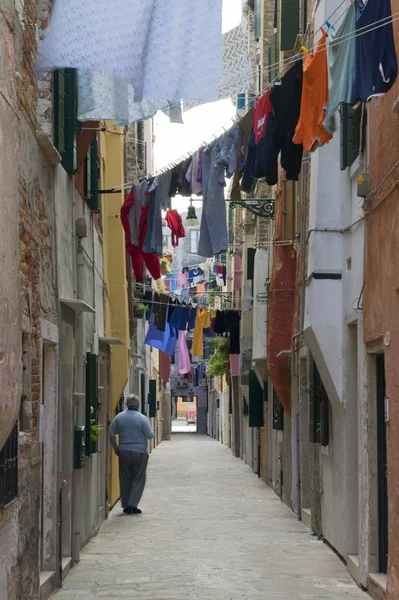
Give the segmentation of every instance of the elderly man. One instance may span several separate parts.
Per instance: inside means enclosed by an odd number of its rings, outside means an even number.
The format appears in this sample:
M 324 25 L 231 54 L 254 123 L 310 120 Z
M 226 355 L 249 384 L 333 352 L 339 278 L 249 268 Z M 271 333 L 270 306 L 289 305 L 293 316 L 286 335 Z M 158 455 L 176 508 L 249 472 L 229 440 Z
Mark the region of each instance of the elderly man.
M 122 507 L 125 514 L 142 514 L 138 506 L 144 490 L 148 460 L 147 442 L 155 436 L 147 418 L 138 412 L 140 401 L 135 395 L 129 395 L 126 400 L 127 410 L 118 414 L 112 422 L 110 430 L 110 439 L 112 447 L 119 458 L 119 469 L 120 487 Z

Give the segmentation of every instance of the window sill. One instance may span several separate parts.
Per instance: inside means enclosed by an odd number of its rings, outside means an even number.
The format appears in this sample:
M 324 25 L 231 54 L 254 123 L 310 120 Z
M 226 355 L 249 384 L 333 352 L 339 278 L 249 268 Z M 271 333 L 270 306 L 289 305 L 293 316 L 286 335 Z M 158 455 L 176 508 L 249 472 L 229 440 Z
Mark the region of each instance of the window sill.
M 360 166 L 360 160 L 359 156 L 358 156 L 350 168 L 350 178 L 353 179 L 358 177 Z
M 326 446 L 320 446 L 320 453 L 325 456 L 330 456 L 330 445 Z
M 55 166 L 61 163 L 62 158 L 58 151 L 54 145 L 51 139 L 47 133 L 43 131 L 36 131 L 35 137 L 37 142 L 41 149 L 48 159 L 50 164 Z

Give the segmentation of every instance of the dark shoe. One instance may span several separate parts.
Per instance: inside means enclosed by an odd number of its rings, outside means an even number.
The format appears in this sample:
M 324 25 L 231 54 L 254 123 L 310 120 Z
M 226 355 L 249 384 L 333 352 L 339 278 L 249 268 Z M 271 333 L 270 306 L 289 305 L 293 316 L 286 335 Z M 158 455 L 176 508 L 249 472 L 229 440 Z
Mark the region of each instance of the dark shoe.
M 132 507 L 127 507 L 123 509 L 123 512 L 126 514 L 133 514 L 133 513 L 135 509 Z
M 142 511 L 138 508 L 133 508 L 132 513 L 133 514 L 142 514 Z

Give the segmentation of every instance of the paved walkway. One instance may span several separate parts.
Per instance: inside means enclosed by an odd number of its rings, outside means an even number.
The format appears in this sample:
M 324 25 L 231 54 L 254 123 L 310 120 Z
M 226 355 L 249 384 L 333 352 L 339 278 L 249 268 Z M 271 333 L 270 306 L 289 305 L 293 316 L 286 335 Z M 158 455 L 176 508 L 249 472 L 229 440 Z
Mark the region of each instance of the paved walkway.
M 229 450 L 210 438 L 177 435 L 169 442 L 165 442 L 151 455 L 147 488 L 142 502 L 143 516 L 121 516 L 121 509 L 117 507 L 104 524 L 99 535 L 86 547 L 80 562 L 67 577 L 64 589 L 55 594 L 55 599 L 97 600 L 101 599 L 144 600 L 367 600 L 368 596 L 358 589 L 348 574 L 345 567 L 328 547 L 315 539 L 268 488 L 240 460 L 233 458 Z

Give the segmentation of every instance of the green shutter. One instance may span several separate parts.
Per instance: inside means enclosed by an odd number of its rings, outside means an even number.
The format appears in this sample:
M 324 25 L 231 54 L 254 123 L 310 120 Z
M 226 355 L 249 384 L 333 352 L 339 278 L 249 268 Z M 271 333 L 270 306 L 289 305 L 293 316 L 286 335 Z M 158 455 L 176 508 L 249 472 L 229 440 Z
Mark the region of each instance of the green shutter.
M 275 430 L 284 430 L 284 411 L 283 407 L 279 401 L 275 390 L 273 390 L 273 411 L 272 428 Z
M 307 25 L 307 0 L 299 0 L 300 30 L 301 34 L 304 35 L 306 31 Z
M 77 90 L 76 73 L 75 69 L 64 69 L 64 128 L 65 146 L 62 154 L 62 163 L 66 171 L 70 173 L 75 173 L 77 165 Z
M 254 248 L 248 248 L 247 251 L 247 279 L 249 280 L 253 280 L 254 278 L 254 273 L 255 259 L 256 249 Z
M 54 144 L 59 153 L 63 155 L 65 148 L 65 137 L 64 126 L 65 116 L 64 79 L 64 70 L 62 69 L 54 72 L 54 77 L 53 81 L 54 87 L 53 92 L 54 114 L 53 116 Z
M 263 397 L 263 389 L 259 382 L 256 374 L 254 370 L 251 370 L 249 374 L 249 427 L 255 427 L 260 428 L 264 426 Z
M 361 104 L 357 109 L 353 109 L 350 105 L 343 103 L 340 108 L 340 160 L 341 170 L 345 170 L 346 168 L 351 166 L 359 155 L 360 147 L 360 134 L 363 105 Z M 364 149 L 366 134 L 366 113 L 363 119 L 362 149 Z
M 151 418 L 155 418 L 156 416 L 156 411 L 157 407 L 156 402 L 156 380 L 150 379 L 149 382 L 149 392 L 148 397 L 149 413 L 149 417 Z
M 261 36 L 262 28 L 262 0 L 255 0 L 254 5 L 254 32 L 255 40 L 259 40 Z
M 96 135 L 92 141 L 87 155 L 85 161 L 85 197 L 89 208 L 93 211 L 98 211 L 99 207 L 98 198 L 98 143 Z M 87 192 L 86 189 L 86 181 L 87 183 Z
M 98 375 L 97 371 L 98 367 L 97 362 L 97 358 L 96 354 L 86 353 L 86 394 L 85 398 L 86 402 L 86 423 L 85 430 L 86 456 L 90 456 L 97 451 L 97 442 L 93 442 L 91 439 L 91 421 L 94 420 L 97 424 L 98 420 Z
M 140 388 L 141 406 L 141 410 L 142 414 L 146 415 L 147 410 L 146 412 L 145 393 L 145 374 L 141 372 L 140 377 Z
M 279 59 L 280 55 L 279 44 L 278 34 L 273 32 L 272 37 L 271 51 L 270 68 L 270 73 L 271 81 L 275 80 L 279 72 Z
M 299 0 L 281 0 L 280 25 L 280 51 L 286 51 L 293 50 L 299 30 Z
M 145 163 L 144 140 L 144 123 L 141 121 L 137 123 L 137 141 L 136 145 L 137 151 L 137 157 L 138 167 L 140 171 L 145 171 Z

